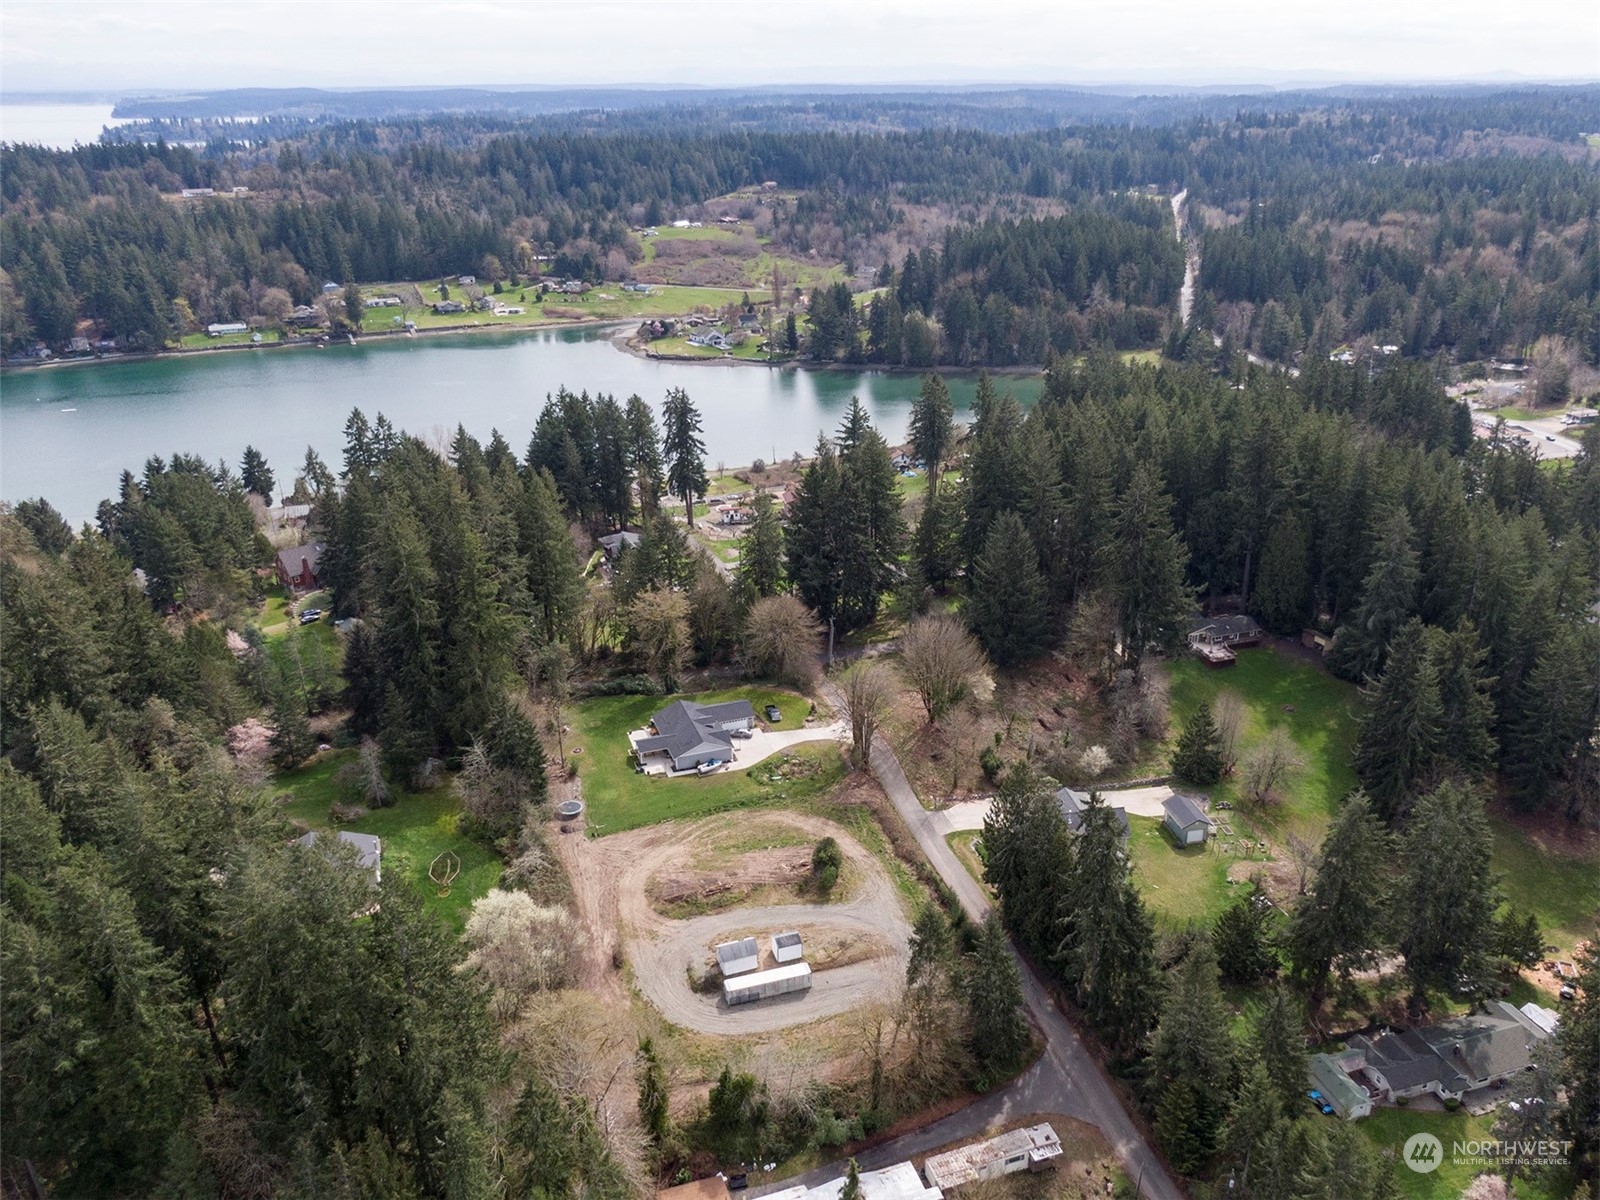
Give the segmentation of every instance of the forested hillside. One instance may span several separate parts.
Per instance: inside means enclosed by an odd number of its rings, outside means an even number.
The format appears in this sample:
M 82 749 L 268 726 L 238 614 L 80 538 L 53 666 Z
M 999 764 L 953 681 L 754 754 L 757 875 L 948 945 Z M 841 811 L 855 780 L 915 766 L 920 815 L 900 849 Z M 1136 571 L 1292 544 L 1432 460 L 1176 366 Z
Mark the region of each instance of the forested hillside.
M 906 99 L 832 99 L 815 106 L 804 129 L 758 119 L 729 125 L 694 106 L 627 110 L 603 122 L 571 113 L 521 123 L 462 116 L 263 126 L 260 140 L 217 140 L 201 151 L 170 145 L 99 145 L 62 153 L 15 146 L 0 151 L 0 330 L 9 354 L 40 340 L 58 349 L 80 332 L 149 350 L 214 321 L 282 320 L 283 302 L 310 304 L 324 282 L 426 281 L 465 272 L 489 281 L 544 273 L 625 280 L 644 253 L 638 229 L 698 211 L 708 200 L 773 181 L 780 195 L 760 207 L 763 233 L 794 254 L 824 253 L 853 267 L 852 292 L 892 280 L 902 314 L 915 305 L 929 328 L 909 330 L 912 344 L 850 351 L 884 363 L 1034 363 L 1084 344 L 1159 346 L 1197 358 L 1207 350 L 1176 327 L 1178 252 L 1154 235 L 1161 205 L 1123 203 L 1121 193 L 1144 188 L 1157 200 L 1187 188 L 1191 233 L 1203 259 L 1198 324 L 1282 361 L 1363 337 L 1467 361 L 1555 336 L 1574 365 L 1596 359 L 1600 182 L 1583 131 L 1600 127 L 1595 92 L 1580 88 L 1499 93 L 1290 95 L 1222 114 L 1212 105 L 1152 104 L 1140 120 L 993 131 L 961 115 L 995 108 L 934 97 L 909 120 Z M 843 343 L 824 336 L 816 357 L 833 358 Z M 182 188 L 214 188 L 225 196 L 180 198 Z M 862 132 L 867 114 L 899 114 Z M 909 250 L 937 257 L 908 264 Z

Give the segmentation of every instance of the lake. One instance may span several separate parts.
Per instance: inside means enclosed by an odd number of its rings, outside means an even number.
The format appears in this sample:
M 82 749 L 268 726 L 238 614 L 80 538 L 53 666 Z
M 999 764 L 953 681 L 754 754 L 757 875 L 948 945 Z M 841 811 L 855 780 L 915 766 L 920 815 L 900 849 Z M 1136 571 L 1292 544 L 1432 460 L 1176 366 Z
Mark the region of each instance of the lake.
M 396 426 L 442 444 L 459 424 L 484 441 L 496 427 L 521 454 L 547 395 L 558 388 L 646 398 L 659 411 L 667 389 L 682 386 L 702 413 L 709 470 L 811 452 L 821 431 L 835 431 L 852 395 L 858 395 L 889 442 L 903 441 L 911 402 L 921 383 L 914 374 L 664 362 L 639 358 L 614 346 L 615 327 L 504 333 L 488 332 L 387 339 L 317 348 L 238 350 L 134 362 L 112 362 L 6 372 L 0 376 L 0 500 L 46 497 L 75 525 L 92 518 L 101 499 L 115 494 L 121 470 L 140 472 L 148 456 L 190 452 L 237 467 L 247 443 L 264 452 L 283 492 L 289 489 L 310 444 L 337 473 L 342 460 L 343 425 L 352 407 L 387 414 Z M 1034 377 L 1002 379 L 999 385 L 1030 405 L 1043 385 Z M 960 376 L 949 381 L 959 415 L 970 407 L 976 380 Z
M 91 144 L 97 141 L 104 126 L 122 124 L 124 120 L 112 118 L 113 106 L 109 104 L 32 104 L 0 103 L 0 141 L 36 144 L 55 149 L 70 149 L 76 143 Z

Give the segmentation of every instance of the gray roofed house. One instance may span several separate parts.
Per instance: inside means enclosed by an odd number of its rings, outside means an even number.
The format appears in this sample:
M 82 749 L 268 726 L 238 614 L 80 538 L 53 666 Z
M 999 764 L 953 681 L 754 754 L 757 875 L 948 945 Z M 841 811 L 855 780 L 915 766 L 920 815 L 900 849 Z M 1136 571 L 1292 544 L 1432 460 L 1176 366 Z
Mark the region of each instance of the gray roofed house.
M 1203 844 L 1210 835 L 1214 822 L 1206 813 L 1202 800 L 1179 792 L 1163 801 L 1164 823 L 1177 840 L 1180 846 Z
M 1534 1046 L 1551 1035 L 1521 1010 L 1503 1001 L 1492 1001 L 1484 1011 L 1403 1032 L 1386 1031 L 1374 1036 L 1356 1035 L 1347 1040 L 1348 1052 L 1337 1061 L 1359 1084 L 1369 1080 L 1376 1094 L 1392 1099 L 1432 1093 L 1444 1099 L 1458 1099 L 1467 1092 L 1492 1085 L 1529 1068 Z
M 1255 619 L 1246 614 L 1239 614 L 1197 619 L 1190 629 L 1187 639 L 1189 647 L 1211 666 L 1231 666 L 1236 660 L 1235 649 L 1259 645 L 1264 635 Z
M 702 704 L 689 700 L 679 700 L 659 711 L 652 717 L 653 735 L 633 739 L 633 746 L 641 762 L 649 755 L 664 755 L 675 771 L 689 770 L 713 760 L 730 761 L 734 756 L 732 731 L 753 729 L 756 716 L 749 700 L 738 700 L 715 704 Z
M 598 542 L 608 559 L 616 559 L 624 547 L 634 549 L 638 547 L 642 539 L 641 534 L 631 531 L 624 530 L 600 537 Z
M 1090 794 L 1067 787 L 1063 787 L 1055 793 L 1057 805 L 1070 831 L 1076 833 L 1083 826 L 1083 814 L 1089 805 Z M 1119 825 L 1121 838 L 1125 841 L 1130 837 L 1131 829 L 1126 811 L 1123 807 L 1108 806 L 1111 813 Z
M 381 840 L 378 836 L 349 831 L 340 831 L 337 838 L 339 842 L 355 847 L 358 855 L 358 865 L 372 873 L 374 882 L 381 883 Z M 316 845 L 320 835 L 315 831 L 311 831 L 296 839 L 297 844 L 309 847 Z

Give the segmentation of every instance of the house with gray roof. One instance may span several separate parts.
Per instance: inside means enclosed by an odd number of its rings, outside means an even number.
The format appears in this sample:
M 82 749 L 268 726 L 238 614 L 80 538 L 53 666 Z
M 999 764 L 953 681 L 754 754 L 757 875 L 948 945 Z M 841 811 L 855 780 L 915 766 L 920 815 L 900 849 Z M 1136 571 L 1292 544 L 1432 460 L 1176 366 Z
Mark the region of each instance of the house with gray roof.
M 356 848 L 358 866 L 372 874 L 374 883 L 381 883 L 381 866 L 382 854 L 381 839 L 374 835 L 348 831 L 340 831 L 337 836 L 337 842 Z M 311 831 L 296 839 L 297 844 L 308 847 L 314 847 L 322 837 L 317 831 Z
M 1215 823 L 1205 812 L 1204 803 L 1200 798 L 1180 793 L 1176 793 L 1163 801 L 1164 824 L 1177 840 L 1180 846 L 1202 845 L 1210 835 Z
M 1509 1002 L 1492 1001 L 1483 1011 L 1402 1032 L 1384 1031 L 1374 1036 L 1356 1035 L 1347 1040 L 1347 1051 L 1338 1061 L 1342 1070 L 1372 1095 L 1391 1100 L 1431 1093 L 1445 1100 L 1459 1099 L 1466 1093 L 1501 1082 L 1529 1068 L 1534 1047 L 1551 1035 L 1538 1023 Z
M 715 761 L 730 762 L 734 756 L 734 732 L 754 729 L 755 715 L 749 700 L 739 700 L 715 704 L 701 704 L 691 700 L 679 700 L 659 711 L 652 717 L 650 730 L 644 735 L 634 735 L 631 740 L 642 767 L 651 756 L 659 756 L 674 771 L 690 770 L 704 763 Z
M 642 536 L 637 532 L 622 530 L 611 534 L 600 537 L 598 542 L 608 559 L 614 560 L 618 558 L 624 549 L 636 549 L 642 541 Z
M 1057 806 L 1071 832 L 1076 833 L 1083 827 L 1083 815 L 1089 805 L 1090 797 L 1088 793 L 1064 786 L 1055 793 Z M 1107 806 L 1117 824 L 1123 842 L 1130 838 L 1131 828 L 1126 811 L 1123 807 Z

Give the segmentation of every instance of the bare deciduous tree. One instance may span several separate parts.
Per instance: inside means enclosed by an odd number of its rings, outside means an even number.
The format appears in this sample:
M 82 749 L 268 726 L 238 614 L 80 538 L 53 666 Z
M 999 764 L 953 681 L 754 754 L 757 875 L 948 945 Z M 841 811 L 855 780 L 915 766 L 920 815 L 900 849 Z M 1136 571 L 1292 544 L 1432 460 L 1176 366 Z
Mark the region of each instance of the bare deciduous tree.
M 881 722 L 893 703 L 896 691 L 891 673 L 880 664 L 864 659 L 852 665 L 839 675 L 838 682 L 852 734 L 852 757 L 858 766 L 865 766 L 869 760 L 872 741 Z
M 690 636 L 688 626 L 688 601 L 682 593 L 662 588 L 641 593 L 624 609 L 624 619 L 630 644 L 648 670 L 657 676 L 665 693 L 675 692 L 690 649 Z
M 381 748 L 376 740 L 369 736 L 361 739 L 355 759 L 341 767 L 338 776 L 338 782 L 357 794 L 362 803 L 369 807 L 384 807 L 391 803 L 392 797 L 389 785 L 383 773 Z
M 1291 831 L 1286 839 L 1289 856 L 1296 869 L 1297 895 L 1305 896 L 1311 868 L 1315 860 L 1317 848 Z
M 1217 731 L 1224 775 L 1231 774 L 1238 765 L 1238 738 L 1244 715 L 1244 704 L 1239 694 L 1230 690 L 1221 690 L 1217 695 L 1212 705 L 1213 720 Z
M 902 669 L 921 699 L 930 724 L 940 719 L 969 693 L 973 678 L 986 668 L 987 660 L 977 641 L 960 622 L 949 616 L 935 615 L 920 618 L 912 623 L 901 642 Z
M 1241 785 L 1244 797 L 1253 805 L 1261 806 L 1274 799 L 1277 790 L 1287 777 L 1304 766 L 1304 761 L 1284 727 L 1277 726 L 1246 756 L 1241 768 Z
M 752 674 L 786 681 L 804 688 L 814 682 L 817 669 L 817 653 L 822 630 L 815 616 L 798 597 L 791 594 L 778 594 L 757 600 L 751 607 L 746 618 L 741 646 L 744 662 Z
M 1099 683 L 1108 685 L 1115 676 L 1119 664 L 1116 652 L 1118 639 L 1118 617 L 1116 607 L 1110 596 L 1101 591 L 1079 600 L 1073 610 L 1068 627 L 1068 654 L 1080 668 L 1088 670 Z

